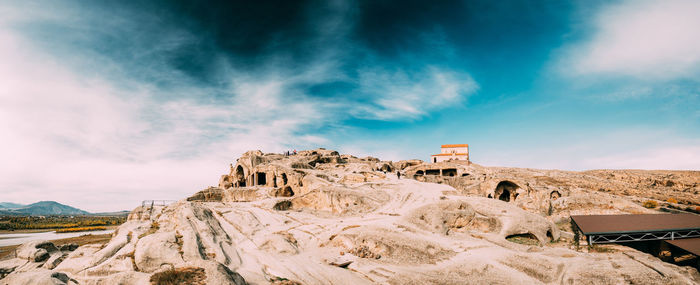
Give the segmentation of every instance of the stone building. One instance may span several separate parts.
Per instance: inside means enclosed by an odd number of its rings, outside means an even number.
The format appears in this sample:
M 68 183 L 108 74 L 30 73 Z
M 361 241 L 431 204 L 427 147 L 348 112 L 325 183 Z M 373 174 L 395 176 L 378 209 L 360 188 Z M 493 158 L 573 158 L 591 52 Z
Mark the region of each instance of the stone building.
M 434 163 L 449 161 L 464 161 L 469 162 L 469 148 L 468 144 L 448 144 L 441 146 L 441 153 L 437 154 L 431 155 L 431 162 Z

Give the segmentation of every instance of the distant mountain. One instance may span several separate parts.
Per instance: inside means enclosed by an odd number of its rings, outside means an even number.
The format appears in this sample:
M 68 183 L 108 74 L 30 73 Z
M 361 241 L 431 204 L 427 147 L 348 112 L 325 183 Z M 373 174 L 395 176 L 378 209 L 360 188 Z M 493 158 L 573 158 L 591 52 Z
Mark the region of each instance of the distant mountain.
M 26 205 L 14 203 L 8 202 L 0 202 L 0 209 L 17 208 L 23 207 Z
M 0 209 L 0 215 L 26 216 L 51 215 L 89 215 L 92 213 L 69 206 L 53 201 L 42 201 L 32 204 L 26 205 L 13 204 L 21 206 L 20 207 L 14 208 L 8 208 Z M 2 203 L 5 204 L 12 204 L 14 203 Z

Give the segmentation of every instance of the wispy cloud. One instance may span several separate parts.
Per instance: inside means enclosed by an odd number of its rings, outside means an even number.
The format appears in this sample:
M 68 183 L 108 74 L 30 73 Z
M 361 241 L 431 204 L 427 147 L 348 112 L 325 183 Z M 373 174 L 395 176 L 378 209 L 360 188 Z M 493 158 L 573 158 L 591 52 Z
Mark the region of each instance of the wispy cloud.
M 683 78 L 697 78 L 700 71 L 700 28 L 700 2 L 691 0 L 645 1 L 626 1 L 605 6 L 591 22 L 592 33 L 588 39 L 569 48 L 561 65 L 562 70 L 573 75 L 593 75 L 597 74 L 634 77 L 643 79 L 664 80 Z
M 353 115 L 364 118 L 387 120 L 406 118 L 417 118 L 425 115 L 432 111 L 441 109 L 454 104 L 460 104 L 465 99 L 465 95 L 472 94 L 478 89 L 478 85 L 469 75 L 440 69 L 435 67 L 430 67 L 418 72 L 409 73 L 404 71 L 392 71 L 371 69 L 359 71 L 359 83 L 360 87 L 358 91 L 371 98 L 370 104 L 360 105 L 352 110 Z
M 239 66 L 218 50 L 208 52 L 210 59 L 205 71 L 217 84 L 203 84 L 174 66 L 171 57 L 185 46 L 202 45 L 194 34 L 178 28 L 155 31 L 128 20 L 129 11 L 119 10 L 108 16 L 104 11 L 88 9 L 81 11 L 78 6 L 53 4 L 59 13 L 39 13 L 47 9 L 28 4 L 16 7 L 0 6 L 0 13 L 11 15 L 0 20 L 0 54 L 4 58 L 0 70 L 0 128 L 4 138 L 0 143 L 0 200 L 23 202 L 55 200 L 94 211 L 128 209 L 144 199 L 178 199 L 215 182 L 236 156 L 249 149 L 281 151 L 289 147 L 304 148 L 334 143 L 325 138 L 322 128 L 353 117 L 377 120 L 410 120 L 463 101 L 478 86 L 468 74 L 444 68 L 430 67 L 406 70 L 380 62 L 366 61 L 366 68 L 356 72 L 345 67 L 361 53 L 370 51 L 345 39 L 352 26 L 353 8 L 344 2 L 330 8 L 312 41 L 322 52 L 310 57 L 310 62 L 302 68 L 287 55 L 271 53 L 254 70 Z M 361 94 L 335 89 L 333 95 L 315 94 L 312 87 L 328 82 L 339 82 L 350 85 Z M 42 30 L 51 28 L 64 32 L 64 37 L 47 34 Z M 152 24 L 167 25 L 167 18 L 156 18 Z

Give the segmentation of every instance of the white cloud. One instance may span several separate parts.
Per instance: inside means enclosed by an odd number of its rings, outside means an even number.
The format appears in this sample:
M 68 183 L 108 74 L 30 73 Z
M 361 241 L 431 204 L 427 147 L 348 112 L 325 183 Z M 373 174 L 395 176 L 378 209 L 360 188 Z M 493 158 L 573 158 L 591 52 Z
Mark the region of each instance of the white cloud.
M 591 39 L 570 48 L 561 64 L 561 68 L 575 75 L 598 74 L 607 74 L 629 76 L 645 79 L 654 79 L 663 80 L 679 78 L 697 78 L 700 67 L 700 19 L 700 1 L 686 0 L 644 1 L 626 1 L 604 7 L 593 19 L 592 27 L 593 31 Z
M 372 95 L 346 99 L 315 97 L 297 86 L 337 81 L 352 81 L 341 67 L 361 47 L 351 46 L 343 38 L 352 25 L 353 7 L 338 7 L 349 11 L 324 19 L 334 23 L 319 31 L 318 45 L 336 42 L 300 71 L 286 69 L 287 58 L 271 56 L 266 67 L 255 71 L 237 69 L 224 63 L 219 64 L 221 76 L 228 78 L 228 90 L 188 85 L 186 76 L 168 66 L 158 55 L 197 40 L 194 35 L 181 31 L 166 31 L 165 41 L 153 41 L 121 12 L 102 22 L 101 11 L 87 11 L 85 15 L 78 13 L 79 7 L 57 5 L 55 10 L 28 4 L 15 7 L 0 5 L 0 83 L 0 158 L 0 201 L 27 203 L 43 200 L 54 200 L 92 211 L 131 209 L 145 199 L 180 199 L 216 182 L 238 155 L 248 150 L 282 151 L 289 147 L 300 149 L 333 143 L 314 129 L 334 124 L 353 115 L 368 119 L 389 120 L 412 119 L 459 102 L 478 87 L 469 75 L 432 67 L 413 73 L 373 69 L 363 73 L 357 84 L 363 92 Z M 22 25 L 34 23 L 67 25 L 73 39 L 107 36 L 118 38 L 135 31 L 133 49 L 124 50 L 126 60 L 139 61 L 138 65 L 123 65 L 93 49 L 68 44 L 54 49 L 56 38 L 36 40 L 21 33 Z M 162 90 L 133 74 L 154 76 L 155 80 L 185 82 L 175 90 Z M 90 21 L 101 21 L 101 27 L 90 26 Z M 216 92 L 221 95 L 214 99 L 209 92 Z M 124 71 L 124 66 L 141 69 Z
M 419 72 L 391 71 L 380 69 L 373 69 L 359 70 L 359 92 L 371 96 L 369 104 L 359 105 L 352 109 L 351 113 L 358 117 L 383 120 L 392 120 L 409 118 L 413 119 L 424 116 L 429 112 L 445 108 L 452 105 L 461 103 L 467 95 L 474 93 L 478 88 L 478 84 L 467 74 L 463 74 L 434 67 L 430 67 Z
M 0 146 L 0 200 L 27 203 L 42 200 L 57 200 L 92 211 L 130 209 L 145 199 L 179 199 L 216 182 L 236 156 L 249 149 L 282 151 L 288 143 L 315 144 L 328 142 L 322 137 L 309 134 L 297 137 L 295 133 L 305 126 L 324 123 L 326 114 L 313 102 L 285 97 L 282 91 L 284 84 L 273 80 L 247 78 L 230 93 L 239 95 L 222 102 L 198 102 L 192 97 L 176 96 L 166 101 L 155 99 L 158 91 L 146 86 L 131 88 L 77 73 L 62 65 L 56 59 L 37 50 L 12 32 L 0 27 L 0 53 L 4 59 L 0 70 L 0 131 L 3 135 Z M 127 86 L 137 84 L 133 82 L 119 82 Z M 184 90 L 181 92 L 202 92 L 197 90 Z

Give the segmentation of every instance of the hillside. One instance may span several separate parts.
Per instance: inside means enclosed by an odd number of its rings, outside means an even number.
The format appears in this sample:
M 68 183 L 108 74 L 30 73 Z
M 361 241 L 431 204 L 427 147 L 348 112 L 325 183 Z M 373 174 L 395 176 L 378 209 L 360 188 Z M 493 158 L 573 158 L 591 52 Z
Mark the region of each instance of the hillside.
M 0 215 L 19 216 L 36 216 L 40 215 L 44 216 L 55 215 L 89 215 L 89 212 L 82 210 L 53 201 L 42 201 L 27 205 L 12 204 L 15 205 L 19 205 L 19 207 L 15 207 L 3 209 L 0 209 Z M 9 205 L 13 203 L 5 203 Z
M 17 208 L 23 207 L 26 205 L 14 203 L 8 202 L 0 202 L 0 209 Z
M 319 148 L 291 156 L 250 151 L 242 155 L 220 179 L 217 186 L 201 190 L 190 197 L 167 206 L 137 207 L 106 246 L 82 246 L 75 250 L 56 250 L 51 243 L 26 244 L 18 249 L 18 258 L 0 262 L 0 283 L 17 284 L 52 282 L 59 284 L 149 284 L 151 280 L 179 274 L 206 284 L 596 284 L 699 284 L 700 274 L 695 268 L 664 262 L 652 255 L 625 246 L 577 247 L 567 218 L 573 214 L 659 213 L 662 208 L 696 209 L 700 171 L 602 171 L 578 172 L 514 168 L 497 168 L 459 162 L 425 163 L 415 160 L 391 162 L 370 157 L 360 158 Z M 660 206 L 650 209 L 641 206 L 647 200 L 655 200 Z

